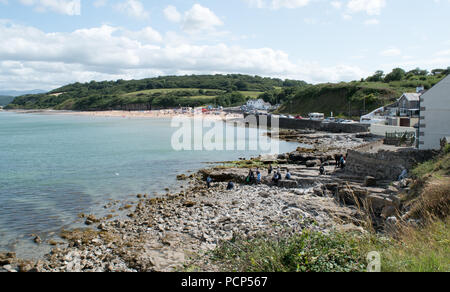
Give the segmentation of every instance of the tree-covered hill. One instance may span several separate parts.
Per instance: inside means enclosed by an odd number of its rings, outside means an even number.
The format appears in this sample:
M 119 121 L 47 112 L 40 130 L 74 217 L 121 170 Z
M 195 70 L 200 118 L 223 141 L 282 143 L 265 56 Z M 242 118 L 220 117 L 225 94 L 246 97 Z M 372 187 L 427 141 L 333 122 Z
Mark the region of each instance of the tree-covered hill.
M 196 107 L 210 104 L 225 107 L 243 105 L 248 99 L 260 97 L 272 104 L 283 104 L 278 111 L 284 113 L 305 115 L 311 112 L 321 112 L 327 115 L 333 112 L 335 116 L 359 116 L 380 107 L 394 102 L 405 92 L 415 92 L 417 86 L 424 86 L 426 90 L 432 87 L 450 72 L 450 68 L 444 69 L 435 69 L 430 72 L 418 68 L 407 72 L 400 68 L 396 68 L 386 75 L 382 71 L 378 71 L 373 75 L 359 81 L 311 85 L 303 81 L 287 80 L 235 74 L 225 75 L 207 75 L 171 76 L 125 81 L 124 80 L 70 84 L 43 94 L 26 95 L 15 98 L 13 102 L 6 109 L 42 109 L 71 110 L 143 110 L 169 108 L 184 106 Z
M 167 108 L 182 106 L 199 106 L 207 104 L 212 104 L 224 106 L 232 106 L 244 104 L 248 98 L 253 98 L 264 92 L 275 88 L 298 87 L 307 85 L 304 81 L 285 80 L 244 75 L 233 74 L 231 75 L 203 75 L 181 76 L 170 76 L 128 81 L 123 80 L 98 82 L 93 81 L 84 84 L 78 83 L 67 85 L 44 94 L 26 95 L 18 97 L 6 108 L 11 109 L 17 108 L 26 109 L 42 109 L 47 108 L 71 110 L 107 110 L 111 109 L 136 110 Z
M 416 92 L 417 87 L 422 86 L 426 89 L 431 88 L 450 72 L 450 70 L 436 69 L 430 73 L 425 70 L 417 69 L 407 72 L 400 68 L 396 68 L 390 73 L 385 76 L 382 71 L 377 71 L 374 75 L 360 81 L 346 82 L 334 84 L 329 83 L 313 85 L 309 85 L 299 88 L 287 88 L 280 90 L 274 90 L 266 92 L 262 97 L 267 101 L 274 103 L 283 103 L 278 112 L 284 113 L 306 115 L 312 112 L 320 112 L 330 116 L 331 111 L 336 116 L 341 116 L 352 117 L 359 116 L 383 106 L 395 102 L 403 93 L 410 92 Z

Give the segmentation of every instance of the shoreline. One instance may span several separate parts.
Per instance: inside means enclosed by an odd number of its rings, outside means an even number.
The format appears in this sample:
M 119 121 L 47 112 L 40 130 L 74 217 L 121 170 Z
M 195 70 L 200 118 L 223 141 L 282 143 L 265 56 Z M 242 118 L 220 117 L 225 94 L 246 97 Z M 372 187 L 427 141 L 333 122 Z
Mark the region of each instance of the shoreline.
M 70 115 L 79 116 L 102 117 L 132 118 L 172 118 L 181 116 L 190 118 L 199 117 L 212 120 L 237 119 L 243 118 L 243 114 L 237 114 L 222 112 L 218 114 L 210 113 L 203 113 L 199 112 L 193 113 L 182 113 L 177 110 L 163 110 L 141 111 L 121 111 L 117 110 L 107 111 L 76 111 L 54 110 L 49 110 L 3 110 L 3 112 L 10 112 L 22 114 L 27 114 Z
M 289 167 L 296 180 L 308 184 L 292 186 L 292 181 L 284 181 L 281 186 L 271 186 L 270 179 L 264 168 L 264 183 L 260 185 L 246 185 L 241 183 L 248 172 L 247 166 L 239 167 L 233 166 L 209 167 L 190 175 L 188 179 L 188 187 L 177 193 L 170 193 L 153 198 L 146 195 L 137 194 L 138 201 L 136 205 L 130 205 L 126 207 L 127 219 L 97 218 L 92 215 L 83 215 L 81 220 L 85 220 L 86 229 L 62 230 L 60 235 L 66 243 L 56 242 L 54 249 L 43 258 L 36 261 L 24 261 L 11 256 L 10 262 L 15 264 L 15 270 L 20 271 L 34 270 L 41 271 L 170 271 L 179 270 L 192 256 L 206 253 L 218 246 L 220 242 L 229 240 L 235 236 L 254 236 L 260 232 L 281 236 L 290 232 L 299 232 L 305 228 L 327 233 L 337 228 L 364 232 L 359 226 L 359 211 L 352 207 L 341 206 L 332 196 L 318 195 L 329 184 L 333 184 L 337 178 L 332 176 L 318 177 L 318 166 L 312 168 L 289 163 L 286 159 L 290 154 L 280 154 L 272 158 L 284 171 Z M 316 158 L 329 161 L 333 158 L 315 147 L 307 151 Z M 206 173 L 213 176 L 215 186 L 211 189 L 207 189 L 204 182 Z M 236 191 L 229 192 L 225 190 L 228 180 L 236 181 Z M 206 264 L 202 269 L 215 272 L 215 268 Z M 117 202 L 109 204 L 108 209 L 116 207 Z M 326 171 L 333 172 L 333 166 L 328 166 Z M 256 160 L 243 161 L 243 165 Z M 266 165 L 270 159 L 261 162 Z

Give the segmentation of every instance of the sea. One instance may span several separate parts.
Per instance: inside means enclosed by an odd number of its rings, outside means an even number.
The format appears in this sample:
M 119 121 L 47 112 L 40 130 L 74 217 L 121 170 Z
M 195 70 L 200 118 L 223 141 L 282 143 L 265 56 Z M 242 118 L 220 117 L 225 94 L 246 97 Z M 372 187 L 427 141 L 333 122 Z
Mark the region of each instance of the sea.
M 172 192 L 180 192 L 185 182 L 177 181 L 176 175 L 193 173 L 202 168 L 208 167 L 222 161 L 233 161 L 243 157 L 248 158 L 271 152 L 266 150 L 247 148 L 239 150 L 210 150 L 201 149 L 197 150 L 175 149 L 173 136 L 181 129 L 173 126 L 172 118 L 145 118 L 105 117 L 78 115 L 4 112 L 0 112 L 0 251 L 12 251 L 22 258 L 38 258 L 50 251 L 51 247 L 47 244 L 38 245 L 32 240 L 36 234 L 45 241 L 53 238 L 57 240 L 60 230 L 80 227 L 84 224 L 78 217 L 79 213 L 105 215 L 105 204 L 112 201 L 132 203 L 137 201 L 136 194 L 146 194 L 153 196 L 164 194 L 167 187 Z M 233 136 L 225 136 L 223 142 L 232 139 L 236 144 L 243 143 L 248 146 L 257 137 L 261 137 L 263 131 L 252 128 L 247 128 L 244 136 L 238 134 L 238 125 Z M 295 143 L 277 141 L 280 153 L 294 151 L 299 145 Z M 199 125 L 206 133 L 210 128 L 204 125 Z M 196 134 L 193 126 L 193 140 Z

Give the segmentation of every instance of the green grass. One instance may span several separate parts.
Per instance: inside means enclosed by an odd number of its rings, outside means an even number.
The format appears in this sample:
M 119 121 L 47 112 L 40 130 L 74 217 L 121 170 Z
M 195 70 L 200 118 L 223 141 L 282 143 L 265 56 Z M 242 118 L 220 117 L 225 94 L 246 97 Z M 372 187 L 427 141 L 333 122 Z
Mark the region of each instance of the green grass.
M 252 99 L 256 99 L 257 98 L 262 94 L 263 94 L 263 92 L 257 91 L 238 91 L 246 97 L 248 97 Z
M 122 96 L 132 96 L 145 95 L 149 94 L 149 95 L 157 93 L 162 93 L 162 94 L 182 91 L 191 92 L 197 92 L 202 89 L 198 88 L 170 88 L 168 89 L 153 89 L 138 91 L 125 94 Z M 211 89 L 203 89 L 204 91 L 224 92 L 223 90 Z
M 245 240 L 237 238 L 223 244 L 212 253 L 211 259 L 214 263 L 219 265 L 223 271 L 234 272 L 347 272 L 364 271 L 366 268 L 365 258 L 360 252 L 358 248 L 358 242 L 354 237 L 341 233 L 335 233 L 327 235 L 316 232 L 304 231 L 303 233 L 287 238 L 273 239 L 263 235 L 253 239 Z
M 447 145 L 439 156 L 427 162 L 420 164 L 412 171 L 416 181 L 412 184 L 410 192 L 402 196 L 403 204 L 409 208 L 408 218 L 419 219 L 421 223 L 417 226 L 401 221 L 395 234 L 385 236 L 373 233 L 362 234 L 351 234 L 339 232 L 333 232 L 329 234 L 308 231 L 282 238 L 274 238 L 266 233 L 251 239 L 235 238 L 218 246 L 210 255 L 210 260 L 223 271 L 234 272 L 350 272 L 354 271 L 361 272 L 366 271 L 368 253 L 374 251 L 381 255 L 381 272 L 450 272 L 450 220 L 448 216 L 450 212 L 450 182 L 449 178 L 450 160 L 450 146 Z M 248 161 L 234 162 L 234 166 L 239 167 L 255 166 L 258 162 Z
M 222 166 L 218 167 L 219 168 L 249 168 L 247 169 L 254 168 L 259 168 L 263 169 L 268 167 L 269 164 L 264 163 L 263 161 L 257 160 L 242 160 L 238 161 L 234 161 L 224 162 Z M 279 163 L 276 162 L 272 163 L 272 167 L 274 167 L 275 168 L 278 164 Z
M 404 228 L 398 239 L 387 242 L 375 241 L 366 245 L 362 244 L 364 250 L 372 249 L 380 253 L 381 257 L 381 268 L 382 272 L 450 272 L 450 229 L 449 220 L 443 221 L 438 220 L 425 227 L 419 229 L 415 228 Z
M 232 272 L 366 272 L 368 263 L 367 258 L 368 253 L 374 251 L 381 255 L 381 272 L 450 272 L 450 221 L 436 221 L 422 228 L 404 228 L 399 236 L 395 239 L 372 234 L 359 235 L 337 232 L 325 235 L 319 232 L 304 231 L 303 233 L 286 238 L 276 239 L 263 235 L 247 240 L 236 238 L 222 244 L 211 253 L 210 260 L 223 271 Z

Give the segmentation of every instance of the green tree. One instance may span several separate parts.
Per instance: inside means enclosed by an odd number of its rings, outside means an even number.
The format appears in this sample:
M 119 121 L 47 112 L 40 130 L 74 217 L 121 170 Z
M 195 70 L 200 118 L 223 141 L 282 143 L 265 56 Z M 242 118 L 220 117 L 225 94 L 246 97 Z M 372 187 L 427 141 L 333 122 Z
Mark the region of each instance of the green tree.
M 366 81 L 371 82 L 379 82 L 383 81 L 384 72 L 380 70 L 379 70 L 375 72 L 375 74 L 367 78 Z
M 398 81 L 399 81 L 403 80 L 406 75 L 406 71 L 400 68 L 395 68 L 391 73 L 387 74 L 385 78 L 384 79 L 385 82 Z

